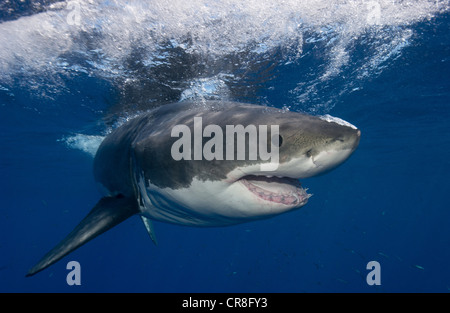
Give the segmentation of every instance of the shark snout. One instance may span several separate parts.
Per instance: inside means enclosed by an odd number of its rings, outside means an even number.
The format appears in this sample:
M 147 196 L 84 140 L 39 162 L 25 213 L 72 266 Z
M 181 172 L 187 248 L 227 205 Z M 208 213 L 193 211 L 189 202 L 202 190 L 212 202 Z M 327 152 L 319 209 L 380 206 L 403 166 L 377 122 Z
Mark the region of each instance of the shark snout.
M 356 133 L 353 139 L 353 152 L 358 147 L 360 140 L 361 135 L 361 131 L 358 129 L 357 128 Z
M 352 152 L 355 151 L 359 144 L 359 140 L 361 139 L 361 132 L 359 129 L 355 129 L 355 131 L 349 136 L 348 137 L 347 141 L 347 145 L 351 148 Z
M 337 137 L 336 138 L 333 143 L 326 147 L 318 153 L 312 157 L 313 163 L 322 171 L 327 171 L 336 167 L 342 163 L 349 158 L 352 153 L 356 150 L 359 144 L 361 135 L 361 131 L 358 129 L 354 129 L 348 130 L 348 128 L 345 132 Z

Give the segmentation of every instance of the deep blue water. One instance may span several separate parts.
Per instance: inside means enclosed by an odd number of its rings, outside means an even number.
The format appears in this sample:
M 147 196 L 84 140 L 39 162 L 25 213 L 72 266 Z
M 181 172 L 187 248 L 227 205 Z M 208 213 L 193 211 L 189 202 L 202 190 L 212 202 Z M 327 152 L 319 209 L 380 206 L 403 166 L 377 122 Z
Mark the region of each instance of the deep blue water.
M 448 175 L 450 171 L 450 45 L 448 2 L 436 11 L 420 7 L 423 15 L 413 19 L 409 15 L 386 17 L 385 24 L 359 28 L 344 18 L 324 25 L 315 22 L 324 12 L 318 9 L 306 15 L 292 8 L 288 18 L 301 18 L 303 25 L 288 35 L 273 27 L 273 33 L 259 35 L 258 29 L 225 47 L 215 47 L 210 42 L 186 40 L 188 48 L 166 41 L 183 39 L 168 26 L 163 29 L 166 42 L 158 38 L 159 50 L 147 53 L 151 43 L 134 45 L 145 30 L 130 26 L 132 49 L 118 54 L 106 51 L 115 30 L 107 21 L 115 11 L 87 10 L 90 22 L 81 20 L 83 31 L 63 30 L 31 33 L 39 21 L 51 21 L 54 16 L 42 9 L 18 8 L 11 19 L 5 18 L 6 9 L 2 7 L 0 34 L 10 40 L 0 46 L 2 72 L 0 84 L 0 196 L 0 292 L 450 292 L 450 211 Z M 330 173 L 302 181 L 314 195 L 303 209 L 269 219 L 225 228 L 192 228 L 154 222 L 159 245 L 153 245 L 138 217 L 133 217 L 87 244 L 44 271 L 25 279 L 28 269 L 79 222 L 101 197 L 92 175 L 93 160 L 90 155 L 68 143 L 67 138 L 76 134 L 102 135 L 122 118 L 144 108 L 179 100 L 187 95 L 185 90 L 198 92 L 203 97 L 232 99 L 317 114 L 329 113 L 349 121 L 363 131 L 360 146 L 347 162 Z M 261 21 L 257 15 L 241 16 L 234 11 L 235 21 L 221 23 L 211 33 L 222 30 L 224 37 L 239 21 L 252 18 L 251 25 L 274 20 L 267 16 Z M 66 264 L 72 260 L 79 261 L 82 271 L 82 286 L 68 286 Z M 381 286 L 369 286 L 366 282 L 368 261 L 379 261 L 381 268 Z M 62 48 L 54 44 L 59 35 L 69 36 L 70 42 Z M 267 46 L 262 52 L 252 50 L 257 39 Z M 98 8 L 117 5 L 116 1 L 100 3 Z M 218 14 L 213 7 L 201 17 Z M 399 12 L 409 9 L 400 3 L 395 9 Z M 278 7 L 279 20 L 287 13 Z M 119 13 L 122 19 L 135 10 Z M 228 49 L 222 54 L 207 49 Z M 97 43 L 102 52 L 92 52 Z M 158 22 L 158 11 L 151 21 Z M 206 30 L 212 25 L 204 21 Z

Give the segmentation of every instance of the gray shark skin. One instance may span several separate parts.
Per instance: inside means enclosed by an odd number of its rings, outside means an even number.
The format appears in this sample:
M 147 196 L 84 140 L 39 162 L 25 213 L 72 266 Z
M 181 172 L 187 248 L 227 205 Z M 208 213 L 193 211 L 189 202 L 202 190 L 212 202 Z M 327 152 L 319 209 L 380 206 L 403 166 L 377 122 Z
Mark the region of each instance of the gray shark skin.
M 162 106 L 137 116 L 111 132 L 100 145 L 94 160 L 94 176 L 105 195 L 75 229 L 28 272 L 27 276 L 33 275 L 51 265 L 80 246 L 133 215 L 140 215 L 151 237 L 156 243 L 151 225 L 151 219 L 181 225 L 206 227 L 231 225 L 269 217 L 300 208 L 306 204 L 310 196 L 301 186 L 299 179 L 310 177 L 329 171 L 345 161 L 357 148 L 360 138 L 360 131 L 352 125 L 339 119 L 328 119 L 256 105 L 222 101 L 201 101 L 197 102 L 180 102 Z M 279 157 L 276 169 L 264 170 L 261 165 L 272 162 L 261 158 L 249 159 L 247 151 L 244 159 L 219 159 L 175 160 L 171 154 L 171 148 L 179 138 L 173 137 L 171 131 L 177 125 L 186 125 L 194 135 L 194 117 L 202 117 L 203 126 L 216 125 L 225 130 L 228 125 L 267 125 L 268 129 L 273 125 L 279 125 L 278 149 Z M 202 137 L 202 147 L 211 138 Z M 229 148 L 223 140 L 223 150 Z M 271 144 L 269 135 L 267 145 Z

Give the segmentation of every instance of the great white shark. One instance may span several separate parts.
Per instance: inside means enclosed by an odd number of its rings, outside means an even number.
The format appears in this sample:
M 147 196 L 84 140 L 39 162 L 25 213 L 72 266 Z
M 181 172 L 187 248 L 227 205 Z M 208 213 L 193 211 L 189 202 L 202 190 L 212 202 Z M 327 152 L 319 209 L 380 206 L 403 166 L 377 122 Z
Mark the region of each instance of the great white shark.
M 270 217 L 300 208 L 306 204 L 310 196 L 302 187 L 299 180 L 321 174 L 334 168 L 346 160 L 356 149 L 360 140 L 360 130 L 351 124 L 340 119 L 319 117 L 262 106 L 223 101 L 201 101 L 197 102 L 182 102 L 164 105 L 135 117 L 114 130 L 101 142 L 94 159 L 94 177 L 105 195 L 71 233 L 49 252 L 28 272 L 27 277 L 36 274 L 95 237 L 134 215 L 140 215 L 150 235 L 156 243 L 151 222 L 153 220 L 191 226 L 226 226 Z M 262 165 L 272 161 L 259 159 L 209 159 L 175 160 L 171 154 L 173 145 L 178 138 L 174 137 L 172 131 L 176 125 L 185 125 L 194 133 L 194 119 L 200 116 L 204 125 L 217 125 L 223 129 L 228 125 L 267 125 L 278 125 L 279 130 L 276 142 L 278 150 L 277 167 L 266 171 Z M 203 145 L 210 138 L 203 138 Z

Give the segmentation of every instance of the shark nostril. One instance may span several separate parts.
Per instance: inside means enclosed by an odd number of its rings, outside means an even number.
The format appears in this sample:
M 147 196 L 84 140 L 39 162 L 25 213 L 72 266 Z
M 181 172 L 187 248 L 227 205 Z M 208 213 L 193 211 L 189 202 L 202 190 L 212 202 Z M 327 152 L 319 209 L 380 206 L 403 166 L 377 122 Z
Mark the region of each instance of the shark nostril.
M 312 149 L 309 149 L 306 153 L 306 155 L 308 158 L 312 157 Z

